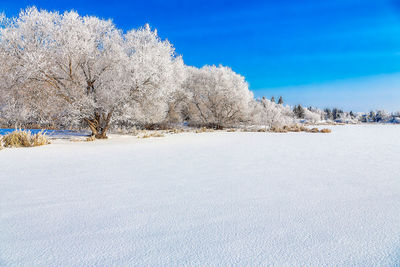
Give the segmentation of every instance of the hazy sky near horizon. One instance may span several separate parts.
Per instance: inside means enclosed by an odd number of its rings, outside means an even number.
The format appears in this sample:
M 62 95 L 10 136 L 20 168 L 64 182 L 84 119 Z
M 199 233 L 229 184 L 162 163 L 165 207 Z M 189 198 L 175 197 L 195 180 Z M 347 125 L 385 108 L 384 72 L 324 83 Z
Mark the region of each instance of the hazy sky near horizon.
M 94 15 L 104 18 L 111 18 L 119 28 L 127 30 L 149 23 L 152 27 L 157 28 L 161 38 L 167 38 L 175 45 L 177 53 L 182 55 L 186 64 L 200 67 L 206 64 L 221 64 L 230 66 L 237 72 L 245 76 L 256 96 L 283 96 L 287 103 L 292 104 L 314 105 L 320 107 L 336 107 L 358 111 L 366 111 L 370 109 L 386 109 L 390 111 L 400 110 L 400 0 L 335 0 L 325 1 L 317 0 L 211 1 L 147 0 L 149 1 L 109 0 L 105 1 L 99 0 L 78 1 L 68 0 L 53 1 L 43 0 L 0 0 L 0 9 L 8 16 L 16 16 L 21 8 L 34 5 L 42 9 L 63 11 L 72 9 L 76 10 L 82 15 Z

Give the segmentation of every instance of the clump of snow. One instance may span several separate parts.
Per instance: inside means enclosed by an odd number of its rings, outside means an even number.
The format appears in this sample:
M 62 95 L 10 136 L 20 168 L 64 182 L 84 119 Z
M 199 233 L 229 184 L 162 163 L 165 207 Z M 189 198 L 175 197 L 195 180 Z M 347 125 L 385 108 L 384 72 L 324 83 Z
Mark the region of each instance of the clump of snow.
M 8 149 L 0 151 L 0 265 L 11 266 L 144 266 L 188 265 L 217 266 L 237 265 L 312 266 L 399 266 L 400 252 L 400 166 L 400 128 L 395 125 L 348 125 L 334 126 L 331 134 L 289 133 L 285 134 L 236 132 L 181 133 L 159 138 L 140 139 L 130 136 L 113 136 L 106 141 L 76 143 L 60 140 L 47 147 Z

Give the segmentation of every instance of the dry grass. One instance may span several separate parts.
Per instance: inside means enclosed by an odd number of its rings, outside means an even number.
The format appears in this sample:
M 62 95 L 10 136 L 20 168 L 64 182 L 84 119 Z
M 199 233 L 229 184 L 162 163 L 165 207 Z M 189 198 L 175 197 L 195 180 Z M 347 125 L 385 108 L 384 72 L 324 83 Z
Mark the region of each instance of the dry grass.
M 31 147 L 31 136 L 30 132 L 29 132 L 18 130 L 15 131 L 3 137 L 4 146 L 7 147 Z
M 138 137 L 138 138 L 142 138 L 144 139 L 154 137 L 164 137 L 165 135 L 159 132 L 155 132 L 151 133 L 144 133 L 143 135 L 139 136 Z
M 33 135 L 28 131 L 17 130 L 3 137 L 2 140 L 4 144 L 5 147 L 27 147 L 40 146 L 50 144 L 50 143 L 42 131 Z
M 227 132 L 236 132 L 236 129 L 227 129 Z
M 91 142 L 96 140 L 96 137 L 93 135 L 89 137 L 87 137 L 85 141 L 87 142 Z
M 288 131 L 287 129 L 278 127 L 271 127 L 269 131 L 271 132 L 278 133 L 287 133 Z
M 43 133 L 44 132 L 40 132 L 36 134 L 31 136 L 31 140 L 32 146 L 40 146 L 50 144 L 50 143 L 46 137 Z
M 186 132 L 182 129 L 178 129 L 175 128 L 168 130 L 167 133 L 174 134 L 176 134 Z
M 151 134 L 151 137 L 164 137 L 164 134 L 160 133 L 156 133 L 158 132 Z
M 283 126 L 282 128 L 278 127 L 271 127 L 269 131 L 272 132 L 278 133 L 295 132 L 299 132 L 318 133 L 329 133 L 332 131 L 329 129 L 322 129 L 321 131 L 317 128 L 308 128 L 302 125 L 292 125 L 290 126 Z
M 303 131 L 298 125 L 294 125 L 292 126 L 285 126 L 284 125 L 283 130 L 285 130 L 289 132 L 299 132 Z
M 267 132 L 270 131 L 265 128 L 244 128 L 240 130 L 242 131 L 240 132 Z
M 322 130 L 321 128 L 320 133 L 331 133 L 331 129 L 325 128 L 323 129 Z
M 195 133 L 199 133 L 210 132 L 214 132 L 214 129 L 206 128 L 207 127 L 203 127 L 201 128 L 196 130 Z

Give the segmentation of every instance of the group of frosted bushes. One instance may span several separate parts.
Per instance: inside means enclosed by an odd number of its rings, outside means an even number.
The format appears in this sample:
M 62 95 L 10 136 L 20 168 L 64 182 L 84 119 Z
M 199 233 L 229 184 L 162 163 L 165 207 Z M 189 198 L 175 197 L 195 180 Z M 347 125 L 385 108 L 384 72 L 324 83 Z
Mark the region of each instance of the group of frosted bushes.
M 394 112 L 390 113 L 383 110 L 371 111 L 367 113 L 358 112 L 356 113 L 351 111 L 347 112 L 340 109 L 336 108 L 331 109 L 327 108 L 323 110 L 311 107 L 305 108 L 300 105 L 293 106 L 293 114 L 300 122 L 317 123 L 358 123 L 400 123 L 400 112 Z

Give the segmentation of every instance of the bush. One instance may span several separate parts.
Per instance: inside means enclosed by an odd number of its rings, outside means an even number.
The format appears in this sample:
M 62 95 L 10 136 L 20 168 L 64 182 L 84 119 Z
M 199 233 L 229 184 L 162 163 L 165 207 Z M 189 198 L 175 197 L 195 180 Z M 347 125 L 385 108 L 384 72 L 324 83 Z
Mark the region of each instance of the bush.
M 4 146 L 7 147 L 28 147 L 32 146 L 31 143 L 31 136 L 30 132 L 28 132 L 20 130 L 17 130 L 3 137 Z
M 292 132 L 300 132 L 302 131 L 300 127 L 296 125 L 295 125 L 291 127 L 284 126 L 284 129 L 289 131 Z
M 183 133 L 184 131 L 185 130 L 181 129 L 174 128 L 169 130 L 166 132 L 173 134 Z
M 283 128 L 277 127 L 272 126 L 274 127 L 271 127 L 269 131 L 271 132 L 278 133 L 286 133 L 289 131 Z
M 88 142 L 95 141 L 96 139 L 94 135 L 93 135 L 89 137 L 87 137 L 85 141 Z
M 40 132 L 34 135 L 31 135 L 31 145 L 34 146 L 40 146 L 50 144 L 50 143 L 46 137 L 42 132 Z
M 17 130 L 7 135 L 2 138 L 3 139 L 4 147 L 29 147 L 45 145 L 50 144 L 45 135 L 41 132 L 33 135 L 28 131 Z
M 323 133 L 331 133 L 331 129 L 325 128 L 323 129 L 321 129 L 320 132 Z
M 164 137 L 164 134 L 157 132 L 155 132 L 153 133 L 148 134 L 146 132 L 144 135 L 140 136 L 137 137 L 139 138 L 144 138 L 142 139 L 153 137 Z
M 210 128 L 203 127 L 201 128 L 196 130 L 195 133 L 201 133 L 210 132 L 214 132 L 214 129 Z

